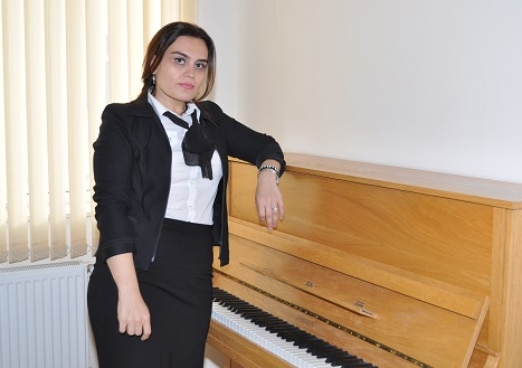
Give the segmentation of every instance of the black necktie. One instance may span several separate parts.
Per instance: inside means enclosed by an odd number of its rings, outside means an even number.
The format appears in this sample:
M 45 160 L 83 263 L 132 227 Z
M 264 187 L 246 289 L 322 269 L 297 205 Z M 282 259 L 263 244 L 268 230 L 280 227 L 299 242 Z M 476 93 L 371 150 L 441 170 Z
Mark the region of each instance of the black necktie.
M 203 178 L 207 178 L 211 180 L 213 178 L 211 160 L 215 149 L 214 142 L 207 137 L 202 127 L 197 120 L 197 112 L 196 110 L 191 114 L 192 120 L 192 124 L 189 129 L 189 124 L 168 110 L 164 114 L 174 123 L 188 130 L 187 131 L 182 141 L 182 145 L 181 145 L 185 163 L 189 166 L 200 166 Z
M 165 113 L 164 111 L 164 115 L 168 117 L 171 121 L 177 125 L 182 127 L 188 130 L 189 128 L 189 124 L 185 121 L 171 112 L 170 111 L 166 111 Z M 192 116 L 192 120 L 194 123 L 194 119 Z M 194 113 L 196 112 L 195 110 Z

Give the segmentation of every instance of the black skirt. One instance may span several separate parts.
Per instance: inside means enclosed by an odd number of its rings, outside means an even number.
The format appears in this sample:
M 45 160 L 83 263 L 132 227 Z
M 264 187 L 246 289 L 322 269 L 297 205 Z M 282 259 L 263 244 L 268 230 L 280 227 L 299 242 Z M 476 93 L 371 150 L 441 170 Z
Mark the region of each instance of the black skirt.
M 161 235 L 157 252 L 153 263 L 148 271 L 137 270 L 138 279 L 142 295 L 150 311 L 152 331 L 151 338 L 142 342 L 139 337 L 119 333 L 117 317 L 117 288 L 106 264 L 96 264 L 90 279 L 88 291 L 88 309 L 100 368 L 124 368 L 141 367 L 168 368 L 199 368 L 203 366 L 205 344 L 209 327 L 212 302 L 212 239 L 210 226 L 189 223 L 166 219 Z

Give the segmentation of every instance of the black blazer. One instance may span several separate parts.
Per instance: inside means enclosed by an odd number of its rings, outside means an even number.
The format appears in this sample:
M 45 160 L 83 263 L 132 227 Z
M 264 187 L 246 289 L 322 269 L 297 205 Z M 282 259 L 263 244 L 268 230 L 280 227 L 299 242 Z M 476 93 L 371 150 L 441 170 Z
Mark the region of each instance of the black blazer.
M 109 257 L 119 254 L 133 252 L 135 265 L 139 269 L 147 270 L 154 258 L 166 209 L 171 180 L 171 166 L 172 154 L 167 135 L 157 115 L 145 97 L 129 103 L 108 105 L 103 112 L 99 135 L 94 145 L 94 174 L 95 182 L 93 199 L 96 203 L 95 214 L 100 235 L 100 241 L 96 256 L 98 262 L 103 262 Z M 281 162 L 281 174 L 284 170 L 285 165 L 283 153 L 279 145 L 271 136 L 256 132 L 228 116 L 213 102 L 206 101 L 198 103 L 201 113 L 200 123 L 208 135 L 213 138 L 223 166 L 223 177 L 219 185 L 214 207 L 213 226 L 212 231 L 215 244 L 220 246 L 220 263 L 225 266 L 229 261 L 228 238 L 228 227 L 226 201 L 226 189 L 228 177 L 228 156 L 235 157 L 259 166 L 265 159 L 273 159 Z

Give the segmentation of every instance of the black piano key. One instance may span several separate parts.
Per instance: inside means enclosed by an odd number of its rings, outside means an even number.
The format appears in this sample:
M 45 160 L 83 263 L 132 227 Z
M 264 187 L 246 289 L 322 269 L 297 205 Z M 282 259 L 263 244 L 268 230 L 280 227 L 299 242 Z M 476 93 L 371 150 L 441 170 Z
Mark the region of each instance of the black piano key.
M 365 368 L 370 367 L 367 362 L 363 360 L 353 356 L 346 356 L 344 357 L 335 359 L 330 362 L 326 362 L 329 363 L 334 366 L 344 367 L 355 368 Z
M 285 329 L 282 328 L 278 330 L 276 330 L 276 335 L 287 341 L 294 341 L 296 336 L 298 334 L 295 330 L 295 328 L 289 327 Z
M 349 368 L 378 368 L 373 365 L 311 334 L 298 328 L 279 318 L 274 316 L 267 312 L 246 302 L 227 292 L 218 288 L 214 288 L 214 300 L 235 313 L 287 341 L 291 342 L 296 346 L 321 359 L 326 359 L 326 362 L 336 367 Z
M 343 363 L 341 364 L 341 368 L 366 368 L 370 367 L 367 363 L 361 360 L 361 362 L 356 362 L 352 363 L 352 362 Z M 372 366 L 373 368 L 373 365 Z
M 320 341 L 307 348 L 306 351 L 316 356 L 321 357 L 325 357 L 325 358 L 330 354 L 335 353 L 335 347 L 333 347 L 328 343 L 323 340 Z
M 287 332 L 282 332 L 275 335 L 277 336 L 283 340 L 284 340 L 290 343 L 293 343 L 293 335 L 291 333 Z
M 272 325 L 268 328 L 265 329 L 268 331 L 274 333 L 279 336 L 286 335 L 284 336 L 289 336 L 295 332 L 295 327 L 290 326 L 283 324 L 279 324 L 275 325 Z
M 301 337 L 297 337 L 296 342 L 293 344 L 305 350 L 310 346 L 311 346 L 318 340 L 314 338 L 309 336 L 299 336 Z
M 315 349 L 311 350 L 307 349 L 307 352 L 319 358 L 324 359 L 328 358 L 329 357 L 333 354 L 336 354 L 336 350 L 326 347 L 319 349 Z

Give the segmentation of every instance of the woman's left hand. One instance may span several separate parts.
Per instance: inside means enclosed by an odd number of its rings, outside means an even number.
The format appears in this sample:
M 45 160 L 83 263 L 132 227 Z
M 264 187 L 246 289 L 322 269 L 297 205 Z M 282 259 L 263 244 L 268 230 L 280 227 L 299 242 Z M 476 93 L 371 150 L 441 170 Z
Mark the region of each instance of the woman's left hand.
M 280 220 L 283 220 L 284 216 L 284 208 L 283 199 L 276 180 L 276 176 L 274 172 L 270 170 L 263 170 L 258 173 L 256 194 L 255 199 L 259 218 L 262 222 L 266 222 L 267 229 L 270 231 L 275 228 Z

